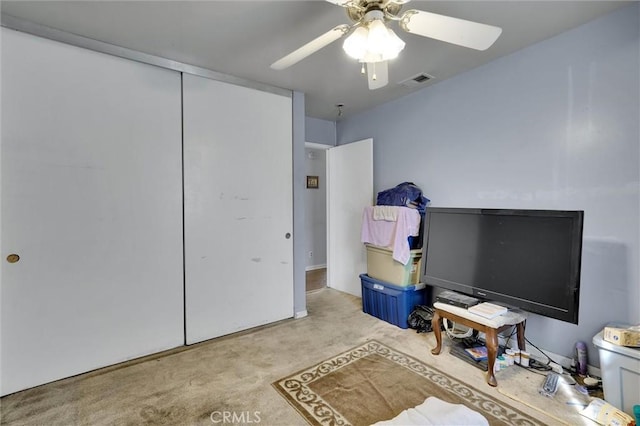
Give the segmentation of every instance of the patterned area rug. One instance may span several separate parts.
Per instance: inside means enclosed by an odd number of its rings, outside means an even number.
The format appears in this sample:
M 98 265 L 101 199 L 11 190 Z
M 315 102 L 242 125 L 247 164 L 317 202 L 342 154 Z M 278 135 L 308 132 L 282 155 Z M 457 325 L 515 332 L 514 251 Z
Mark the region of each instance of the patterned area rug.
M 388 347 L 377 341 L 373 340 L 277 381 L 272 385 L 311 425 L 369 425 L 378 421 L 391 419 L 404 410 L 422 403 L 430 395 L 451 403 L 462 404 L 480 413 L 493 425 L 542 425 L 542 423 L 522 412 L 458 380 L 403 353 Z

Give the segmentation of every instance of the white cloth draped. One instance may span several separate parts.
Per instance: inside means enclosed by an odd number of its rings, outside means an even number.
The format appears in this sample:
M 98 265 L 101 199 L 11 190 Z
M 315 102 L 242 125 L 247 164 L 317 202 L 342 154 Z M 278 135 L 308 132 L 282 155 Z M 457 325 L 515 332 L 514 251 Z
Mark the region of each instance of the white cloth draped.
M 392 258 L 406 266 L 411 256 L 408 240 L 408 236 L 418 236 L 420 227 L 421 218 L 419 212 L 415 209 L 404 207 L 397 207 L 393 206 L 396 211 L 396 221 L 374 220 L 374 208 L 377 206 L 369 206 L 364 209 L 362 222 L 361 241 L 367 243 L 386 248 L 389 248 L 393 250 Z

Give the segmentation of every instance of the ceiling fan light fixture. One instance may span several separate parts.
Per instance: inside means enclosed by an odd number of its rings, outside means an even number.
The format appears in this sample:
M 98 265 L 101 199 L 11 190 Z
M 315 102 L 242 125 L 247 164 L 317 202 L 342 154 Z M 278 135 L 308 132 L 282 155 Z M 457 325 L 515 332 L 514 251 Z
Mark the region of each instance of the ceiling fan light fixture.
M 355 59 L 359 59 L 365 56 L 367 51 L 367 47 L 368 31 L 366 27 L 360 26 L 348 37 L 345 40 L 343 44 L 343 50 L 351 57 Z
M 368 51 L 363 57 L 359 59 L 359 62 L 366 63 L 375 63 L 380 62 L 384 60 L 382 55 L 381 54 L 373 53 Z
M 387 44 L 387 39 L 389 36 L 387 28 L 383 21 L 378 19 L 374 19 L 368 23 L 368 27 L 367 48 L 370 52 L 379 54 L 383 54 Z
M 385 41 L 385 44 L 382 55 L 384 60 L 395 59 L 404 48 L 405 47 L 405 43 L 401 38 L 397 36 L 393 30 L 387 28 L 388 35 Z
M 351 57 L 358 60 L 360 62 L 373 63 L 396 58 L 405 46 L 405 42 L 401 39 L 390 29 L 385 24 L 383 20 L 375 18 L 358 27 L 353 33 L 346 38 L 343 44 L 344 51 Z

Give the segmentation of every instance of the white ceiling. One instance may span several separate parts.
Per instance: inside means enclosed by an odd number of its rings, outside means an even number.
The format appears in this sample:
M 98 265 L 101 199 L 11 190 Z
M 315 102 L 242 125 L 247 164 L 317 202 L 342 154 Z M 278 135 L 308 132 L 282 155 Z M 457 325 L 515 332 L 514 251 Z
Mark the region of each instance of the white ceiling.
M 1 3 L 2 13 L 46 26 L 154 55 L 275 86 L 305 92 L 307 116 L 331 120 L 338 120 L 336 104 L 344 104 L 342 118 L 402 96 L 550 37 L 594 19 L 628 3 L 611 1 L 412 1 L 402 9 L 418 9 L 502 27 L 503 32 L 494 45 L 484 52 L 477 51 L 406 33 L 391 24 L 396 33 L 406 42 L 406 47 L 389 66 L 389 85 L 381 89 L 370 91 L 357 63 L 346 56 L 339 40 L 288 69 L 281 71 L 271 70 L 270 64 L 337 25 L 350 22 L 343 8 L 324 1 L 98 1 L 5 1 Z M 397 83 L 422 72 L 435 76 L 432 80 L 416 88 L 408 88 Z

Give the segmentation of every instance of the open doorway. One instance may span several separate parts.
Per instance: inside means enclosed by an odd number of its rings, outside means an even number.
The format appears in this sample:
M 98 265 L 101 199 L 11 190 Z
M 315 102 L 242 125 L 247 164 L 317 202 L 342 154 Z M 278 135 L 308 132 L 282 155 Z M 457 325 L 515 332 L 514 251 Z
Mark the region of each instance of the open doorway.
M 305 146 L 305 168 L 307 179 L 305 194 L 305 230 L 308 237 L 305 249 L 306 261 L 306 292 L 317 290 L 327 286 L 327 188 L 326 165 L 326 150 L 331 147 L 318 144 L 308 143 Z
M 315 244 L 322 248 L 311 248 L 307 249 L 307 270 L 312 270 L 326 268 L 326 286 L 360 297 L 361 289 L 359 275 L 367 270 L 365 246 L 361 243 L 361 233 L 362 213 L 364 208 L 371 205 L 373 198 L 373 139 L 370 138 L 338 146 L 307 144 L 305 148 L 321 150 L 315 154 L 307 155 L 310 167 L 318 167 L 309 170 L 318 171 L 317 188 L 309 188 L 305 194 L 312 198 L 317 192 L 319 206 L 312 205 L 311 199 L 305 206 L 309 226 L 314 223 L 321 224 L 320 232 L 307 229 L 308 240 L 308 248 Z M 311 186 L 315 186 L 315 179 L 311 178 Z M 319 260 L 320 252 L 325 256 Z M 324 161 L 325 169 L 320 167 Z

